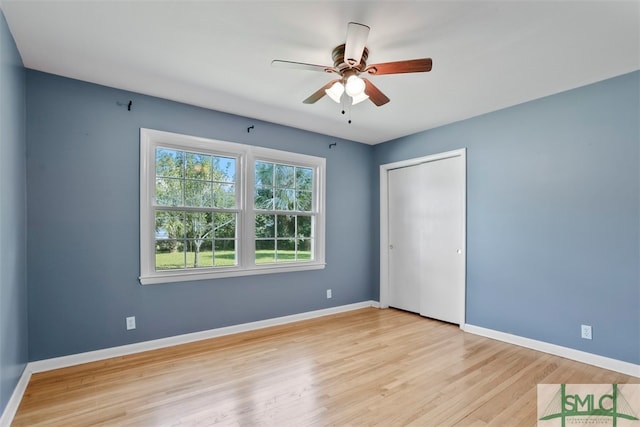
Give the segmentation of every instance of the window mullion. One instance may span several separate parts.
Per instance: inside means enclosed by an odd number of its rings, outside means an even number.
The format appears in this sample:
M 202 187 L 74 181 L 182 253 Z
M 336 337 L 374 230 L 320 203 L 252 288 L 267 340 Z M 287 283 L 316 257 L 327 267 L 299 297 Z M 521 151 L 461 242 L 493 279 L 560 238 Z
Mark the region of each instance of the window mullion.
M 255 159 L 251 152 L 247 152 L 242 165 L 242 176 L 244 180 L 243 187 L 243 193 L 242 208 L 243 216 L 242 221 L 243 227 L 243 231 L 240 244 L 242 253 L 242 267 L 248 269 L 255 266 L 255 220 L 254 203 L 253 199 L 254 195 L 254 179 Z

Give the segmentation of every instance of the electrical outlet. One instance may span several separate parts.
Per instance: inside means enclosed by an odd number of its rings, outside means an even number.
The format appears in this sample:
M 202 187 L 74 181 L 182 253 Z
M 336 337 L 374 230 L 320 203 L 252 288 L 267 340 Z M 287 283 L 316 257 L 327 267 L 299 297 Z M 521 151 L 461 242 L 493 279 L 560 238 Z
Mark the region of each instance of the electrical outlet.
M 326 297 L 327 299 L 331 299 L 332 297 L 332 291 L 331 289 L 327 289 L 326 292 Z
M 127 330 L 131 330 L 136 329 L 136 321 L 135 316 L 131 316 L 126 318 L 126 328 Z
M 589 325 L 581 325 L 581 338 L 591 340 L 592 338 L 592 327 Z

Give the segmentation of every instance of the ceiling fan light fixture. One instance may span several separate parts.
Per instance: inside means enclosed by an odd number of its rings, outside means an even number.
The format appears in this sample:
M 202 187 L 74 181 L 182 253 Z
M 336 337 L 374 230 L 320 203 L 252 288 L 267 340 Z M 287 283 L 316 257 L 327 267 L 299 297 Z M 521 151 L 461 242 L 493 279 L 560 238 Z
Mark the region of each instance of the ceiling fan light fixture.
M 345 93 L 351 100 L 351 105 L 358 104 L 368 99 L 378 107 L 386 104 L 391 100 L 367 78 L 359 78 L 364 73 L 368 75 L 381 75 L 429 72 L 432 68 L 432 58 L 421 58 L 374 64 L 366 64 L 369 57 L 369 51 L 366 45 L 370 28 L 366 25 L 350 21 L 347 26 L 347 36 L 344 44 L 340 44 L 333 49 L 331 56 L 334 62 L 334 66 L 318 65 L 300 62 L 277 60 L 272 60 L 272 66 L 292 68 L 333 73 L 339 76 L 328 82 L 301 102 L 305 104 L 313 104 L 327 95 L 335 102 L 339 104 L 349 102 L 344 97 Z
M 339 104 L 341 101 L 342 94 L 344 93 L 345 89 L 343 84 L 339 82 L 335 82 L 330 88 L 325 90 L 326 94 L 334 101 Z
M 365 92 L 365 82 L 359 77 L 355 75 L 348 76 L 345 86 L 345 90 L 347 94 L 353 98 L 357 97 Z
M 355 105 L 368 99 L 369 99 L 369 96 L 365 93 L 363 92 L 360 94 L 352 97 L 352 105 Z

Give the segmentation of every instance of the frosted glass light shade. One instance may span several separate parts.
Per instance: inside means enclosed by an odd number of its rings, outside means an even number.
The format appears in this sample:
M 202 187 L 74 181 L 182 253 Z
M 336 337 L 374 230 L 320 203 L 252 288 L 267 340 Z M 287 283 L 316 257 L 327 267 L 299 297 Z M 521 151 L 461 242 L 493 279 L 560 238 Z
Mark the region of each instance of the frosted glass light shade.
M 357 76 L 353 75 L 346 80 L 345 90 L 347 94 L 352 97 L 356 97 L 364 93 L 365 87 L 365 82 Z
M 355 105 L 368 99 L 369 99 L 369 96 L 365 93 L 363 92 L 360 94 L 352 97 L 352 105 Z
M 326 94 L 334 101 L 337 103 L 340 103 L 342 95 L 343 94 L 345 90 L 343 85 L 339 82 L 335 82 L 330 88 L 325 90 Z

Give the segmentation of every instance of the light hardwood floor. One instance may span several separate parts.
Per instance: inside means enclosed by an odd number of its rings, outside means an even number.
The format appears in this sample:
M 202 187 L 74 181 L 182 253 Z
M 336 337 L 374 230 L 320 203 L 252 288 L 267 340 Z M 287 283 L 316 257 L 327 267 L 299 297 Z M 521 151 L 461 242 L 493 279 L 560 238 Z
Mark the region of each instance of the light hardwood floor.
M 381 310 L 370 308 L 229 336 L 202 341 L 33 375 L 14 420 L 13 426 L 197 426 L 220 425 L 249 426 L 350 426 L 372 425 L 393 426 L 536 426 L 536 387 L 538 383 L 640 383 L 640 379 L 462 332 L 458 327 L 393 309 Z

